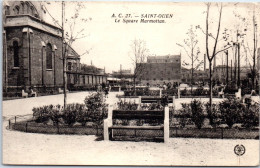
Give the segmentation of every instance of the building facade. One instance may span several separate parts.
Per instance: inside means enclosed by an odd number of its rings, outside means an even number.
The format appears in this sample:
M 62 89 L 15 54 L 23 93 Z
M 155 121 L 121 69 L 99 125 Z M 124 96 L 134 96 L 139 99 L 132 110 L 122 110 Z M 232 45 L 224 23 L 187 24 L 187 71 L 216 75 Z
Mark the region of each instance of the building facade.
M 41 2 L 33 1 L 5 1 L 3 4 L 3 87 L 4 91 L 9 92 L 14 88 L 17 90 L 26 89 L 33 86 L 35 88 L 39 90 L 44 87 L 55 88 L 63 88 L 63 69 L 62 46 L 62 29 L 45 21 L 46 12 L 41 5 Z M 84 82 L 79 77 L 82 76 L 80 64 L 80 56 L 69 45 L 67 62 L 68 80 L 69 81 L 72 75 L 73 81 L 77 81 L 80 85 Z M 92 74 L 92 76 L 100 76 L 100 74 Z
M 140 69 L 140 72 L 137 72 L 137 80 L 143 85 L 149 84 L 150 85 L 161 85 L 164 83 L 170 83 L 181 82 L 181 55 L 169 55 L 165 56 L 151 56 L 147 58 L 147 62 L 145 63 L 139 63 L 135 66 L 140 67 L 142 67 L 137 69 Z
M 193 83 L 198 83 L 202 82 L 207 83 L 209 79 L 209 71 L 207 68 L 205 71 L 199 70 L 194 70 L 193 75 Z M 189 69 L 182 67 L 181 76 L 182 74 L 182 83 L 191 84 L 192 82 L 192 73 L 191 69 Z

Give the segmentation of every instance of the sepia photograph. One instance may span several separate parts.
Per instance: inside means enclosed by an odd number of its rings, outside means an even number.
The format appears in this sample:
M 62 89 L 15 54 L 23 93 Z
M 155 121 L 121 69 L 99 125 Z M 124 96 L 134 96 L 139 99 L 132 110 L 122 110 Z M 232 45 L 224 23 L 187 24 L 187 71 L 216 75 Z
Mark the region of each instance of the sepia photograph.
M 259 166 L 259 116 L 260 32 L 260 2 L 166 2 L 141 1 L 137 2 L 87 1 L 26 1 L 4 0 L 2 6 L 2 165 L 77 165 L 100 166 Z

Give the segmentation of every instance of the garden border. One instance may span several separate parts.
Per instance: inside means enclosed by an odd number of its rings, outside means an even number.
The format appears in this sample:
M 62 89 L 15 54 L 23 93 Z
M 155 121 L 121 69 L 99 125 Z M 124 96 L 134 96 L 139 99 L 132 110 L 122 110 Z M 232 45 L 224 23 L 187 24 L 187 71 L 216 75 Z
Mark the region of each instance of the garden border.
M 170 138 L 199 138 L 222 139 L 259 139 L 259 129 L 234 128 L 228 129 L 230 128 L 203 128 L 199 129 L 195 128 L 188 128 L 170 127 Z M 44 125 L 44 126 L 39 124 L 39 126 L 28 124 L 31 121 L 24 121 L 13 123 L 9 120 L 9 129 L 10 129 L 23 132 L 34 133 L 50 134 L 65 135 L 90 135 L 103 136 L 103 127 L 80 126 L 73 126 L 73 127 L 57 125 L 58 126 Z

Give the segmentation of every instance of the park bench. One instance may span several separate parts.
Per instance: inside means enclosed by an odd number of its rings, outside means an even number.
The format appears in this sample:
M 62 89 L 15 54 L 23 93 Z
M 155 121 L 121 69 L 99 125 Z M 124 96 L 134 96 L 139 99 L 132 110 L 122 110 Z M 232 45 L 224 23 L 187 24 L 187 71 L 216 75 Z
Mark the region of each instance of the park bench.
M 28 97 L 28 93 L 23 90 L 22 91 L 22 97 L 28 98 L 26 97 Z
M 162 98 L 158 96 L 139 96 L 139 102 L 144 103 L 157 103 L 161 102 Z M 172 97 L 168 97 L 168 103 L 173 103 L 174 99 L 175 101 L 175 96 L 170 96 Z
M 144 103 L 161 103 L 162 99 L 162 97 L 156 96 L 139 96 L 139 104 Z M 172 105 L 174 108 L 175 106 L 175 96 L 169 96 L 168 99 L 168 103 Z
M 32 97 L 37 97 L 37 92 L 32 89 L 31 88 L 30 95 Z
M 218 91 L 218 97 L 220 98 L 224 98 L 224 89 L 223 87 L 219 93 Z
M 117 92 L 121 92 L 121 86 L 111 86 L 113 87 L 109 87 L 109 92 L 114 92 L 112 91 Z
M 63 89 L 62 88 L 58 88 L 58 93 L 60 94 L 64 93 Z M 69 90 L 67 88 L 66 92 L 69 93 Z
M 113 140 L 113 131 L 116 130 L 124 130 L 128 132 L 128 133 L 133 132 L 133 134 L 129 136 L 137 138 L 145 136 L 145 133 L 141 134 L 137 134 L 140 130 L 144 131 L 148 131 L 161 130 L 163 133 L 163 138 L 164 142 L 168 142 L 169 140 L 169 107 L 165 107 L 165 109 L 160 111 L 156 110 L 157 111 L 151 111 L 139 110 L 133 111 L 127 110 L 129 111 L 117 110 L 113 110 L 109 106 L 108 117 L 108 118 L 104 120 L 104 140 Z M 138 119 L 151 120 L 155 120 L 159 121 L 164 124 L 160 125 L 147 125 L 141 126 L 121 125 L 113 125 L 113 120 L 116 120 L 114 119 L 125 120 L 134 120 Z M 153 138 L 158 138 L 158 135 L 149 135 L 149 137 L 153 136 Z
M 241 95 L 241 89 L 239 88 L 237 92 L 233 93 L 228 93 L 224 94 L 225 96 L 225 98 L 234 98 L 241 99 L 242 98 Z

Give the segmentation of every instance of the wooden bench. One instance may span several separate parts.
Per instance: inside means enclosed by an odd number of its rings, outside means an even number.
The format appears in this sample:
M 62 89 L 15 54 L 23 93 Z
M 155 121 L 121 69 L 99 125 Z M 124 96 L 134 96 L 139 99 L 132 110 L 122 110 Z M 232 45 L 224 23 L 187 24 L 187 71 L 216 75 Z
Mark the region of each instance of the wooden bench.
M 22 97 L 28 98 L 26 97 L 28 97 L 28 93 L 23 90 L 22 91 Z
M 218 91 L 218 97 L 220 98 L 224 98 L 224 89 L 223 87 L 219 93 Z
M 132 135 L 136 138 L 137 137 L 136 132 L 139 130 L 151 131 L 152 130 L 162 130 L 163 132 L 163 136 L 164 142 L 169 142 L 169 107 L 165 107 L 165 109 L 161 111 L 148 111 L 140 110 L 132 111 L 112 110 L 112 108 L 110 105 L 108 112 L 108 118 L 104 120 L 104 140 L 112 140 L 113 138 L 113 130 L 120 129 L 122 129 L 128 131 L 132 130 L 134 131 L 134 135 Z M 146 119 L 161 121 L 164 125 L 146 126 L 140 126 L 120 125 L 113 125 L 113 119 L 125 120 Z
M 144 103 L 161 103 L 162 99 L 161 97 L 155 96 L 139 96 L 139 104 Z M 175 108 L 175 96 L 170 96 L 172 97 L 168 97 L 168 103 L 171 103 L 173 107 L 174 106 Z
M 33 97 L 37 97 L 37 92 L 32 89 L 31 88 L 30 96 Z

